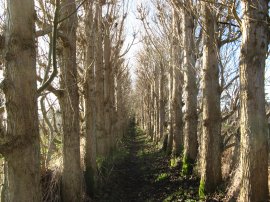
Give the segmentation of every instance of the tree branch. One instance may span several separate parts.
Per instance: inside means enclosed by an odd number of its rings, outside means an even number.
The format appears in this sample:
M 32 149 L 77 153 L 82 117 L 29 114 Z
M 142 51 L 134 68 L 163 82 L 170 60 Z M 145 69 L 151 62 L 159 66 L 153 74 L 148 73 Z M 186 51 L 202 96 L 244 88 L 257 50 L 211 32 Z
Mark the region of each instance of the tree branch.
M 54 88 L 51 84 L 49 84 L 46 89 L 47 90 L 52 93 L 57 97 L 59 98 L 60 97 L 62 92 L 63 92 L 63 90 Z M 43 81 L 41 77 L 39 76 L 37 76 L 37 81 L 42 82 Z M 38 95 L 41 96 L 41 94 Z
M 41 87 L 37 90 L 38 95 L 42 93 L 41 92 L 45 90 L 57 75 L 58 71 L 57 68 L 56 51 L 57 33 L 58 21 L 60 5 L 60 0 L 56 0 L 56 5 L 54 17 L 53 31 L 52 42 L 52 47 L 49 49 L 53 49 L 50 51 L 49 52 L 49 65 L 50 63 L 51 53 L 52 50 L 53 61 L 53 71 L 48 80 L 44 82 L 43 83 Z
M 35 35 L 36 37 L 40 37 L 51 33 L 52 32 L 52 28 L 53 27 L 49 26 L 44 29 L 36 31 Z

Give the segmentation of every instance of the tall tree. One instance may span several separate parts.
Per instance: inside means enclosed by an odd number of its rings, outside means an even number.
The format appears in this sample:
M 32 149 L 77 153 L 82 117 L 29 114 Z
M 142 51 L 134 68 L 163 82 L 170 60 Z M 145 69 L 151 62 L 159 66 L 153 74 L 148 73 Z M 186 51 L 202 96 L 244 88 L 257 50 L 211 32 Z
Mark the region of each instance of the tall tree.
M 173 79 L 172 77 L 173 87 L 172 107 L 173 113 L 173 135 L 174 141 L 173 154 L 177 156 L 181 155 L 181 150 L 183 147 L 183 123 L 182 102 L 182 96 L 183 92 L 182 83 L 182 66 L 183 64 L 181 46 L 179 43 L 182 38 L 182 34 L 180 26 L 181 24 L 181 16 L 179 16 L 177 12 L 174 8 L 173 11 L 173 21 L 172 19 L 173 27 L 173 42 L 172 46 L 173 72 Z
M 203 47 L 202 82 L 202 87 L 203 99 L 202 97 L 203 110 L 202 135 L 201 158 L 201 173 L 200 192 L 202 197 L 205 193 L 213 192 L 221 180 L 221 153 L 220 142 L 221 124 L 220 101 L 219 73 L 217 53 L 217 26 L 215 9 L 212 7 L 215 6 L 215 1 L 209 2 L 202 2 L 203 10 Z
M 79 96 L 77 82 L 76 50 L 76 36 L 77 20 L 75 0 L 62 0 L 61 3 L 62 19 L 68 17 L 68 18 L 64 20 L 61 27 L 61 31 L 65 34 L 65 37 L 61 37 L 62 45 L 62 50 L 60 70 L 61 70 L 60 79 L 60 84 L 63 91 L 59 101 L 62 115 L 63 131 L 63 167 L 64 165 L 62 183 L 62 195 L 63 201 L 81 201 L 82 193 L 82 178 L 80 158 L 80 137 L 79 114 Z
M 267 125 L 265 111 L 264 75 L 265 73 L 265 63 L 268 44 L 269 43 L 268 38 L 269 31 L 267 26 L 268 6 L 268 0 L 255 1 L 247 0 L 243 0 L 242 3 L 243 12 L 242 29 L 242 41 L 240 63 L 240 98 L 241 102 L 240 129 L 241 133 L 240 166 L 242 174 L 242 180 L 239 201 L 243 202 L 250 201 L 268 201 L 268 154 Z
M 160 69 L 158 64 L 155 64 L 154 67 L 154 79 L 155 93 L 155 109 L 156 107 L 155 116 L 155 126 L 156 124 L 155 131 L 155 136 L 154 138 L 156 143 L 160 140 L 159 138 L 160 126 L 160 122 L 159 120 L 160 116 L 159 116 L 160 114 L 159 109 L 160 111 L 159 100 L 159 91 L 160 83 L 159 85 L 160 79 Z
M 107 155 L 109 153 L 113 142 L 112 127 L 112 116 L 111 109 L 113 104 L 113 100 L 112 99 L 114 95 L 110 94 L 113 89 L 114 84 L 113 81 L 113 65 L 111 59 L 112 58 L 111 53 L 111 37 L 109 17 L 107 18 L 109 19 L 104 19 L 104 49 L 103 53 L 104 61 L 104 123 L 105 135 L 107 140 L 106 151 Z
M 40 157 L 39 134 L 38 124 L 37 101 L 36 68 L 35 32 L 35 19 L 34 0 L 27 0 L 23 1 L 17 0 L 7 0 L 7 10 L 8 10 L 6 31 L 5 36 L 5 53 L 6 67 L 4 71 L 4 91 L 6 100 L 7 122 L 7 139 L 9 143 L 5 145 L 11 148 L 3 152 L 7 160 L 8 170 L 8 183 L 9 201 L 13 201 L 32 202 L 41 201 L 40 176 Z M 1 147 L 3 150 L 5 147 Z
M 172 105 L 173 103 L 174 90 L 173 83 L 173 72 L 174 74 L 173 67 L 174 69 L 173 64 L 172 58 L 171 61 L 168 68 L 169 68 L 168 77 L 167 75 L 168 81 L 167 87 L 168 91 L 168 128 L 168 141 L 166 150 L 167 154 L 167 155 L 171 155 L 173 150 L 174 128 L 174 124 L 173 126 L 174 120 L 174 114 Z M 172 57 L 172 48 L 171 46 L 170 54 Z
M 175 136 L 176 137 L 174 134 L 174 127 L 175 129 L 174 121 L 175 117 L 173 105 L 174 104 L 175 90 L 175 74 L 176 58 L 177 53 L 176 52 L 177 50 L 174 44 L 175 42 L 175 38 L 172 33 L 169 37 L 170 37 L 170 60 L 168 70 L 168 74 L 167 79 L 168 77 L 168 84 L 167 88 L 169 93 L 168 98 L 168 121 L 169 131 L 168 136 L 167 153 L 168 155 L 172 154 L 173 150 L 173 146 Z M 175 30 L 174 22 L 171 22 L 173 27 L 174 27 L 173 29 Z M 174 20 L 176 19 L 174 18 L 173 18 Z
M 87 189 L 89 195 L 93 195 L 93 192 L 97 169 L 96 160 L 96 115 L 95 108 L 96 104 L 95 99 L 95 71 L 94 67 L 95 49 L 95 38 L 94 25 L 95 27 L 93 12 L 93 3 L 87 3 L 85 25 L 87 42 L 86 59 L 85 64 L 87 68 L 86 72 L 85 89 L 85 113 L 86 135 L 85 160 L 86 172 L 85 178 Z
M 166 103 L 165 92 L 165 81 L 166 79 L 163 61 L 160 61 L 160 84 L 159 88 L 160 94 L 160 101 L 159 105 L 160 109 L 159 111 L 160 121 L 160 129 L 159 134 L 161 139 L 164 138 L 164 133 L 166 129 L 165 127 L 164 129 L 165 123 L 165 114 L 166 116 L 165 107 Z
M 184 155 L 183 162 L 187 170 L 182 170 L 185 172 L 189 172 L 192 165 L 195 161 L 197 156 L 198 151 L 197 130 L 198 121 L 197 114 L 197 97 L 198 91 L 196 81 L 196 76 L 195 61 L 196 63 L 195 54 L 195 38 L 194 31 L 195 33 L 194 20 L 195 20 L 193 14 L 192 15 L 193 4 L 191 0 L 186 0 L 183 9 L 183 29 L 184 35 L 183 33 L 184 56 L 184 78 L 185 98 L 185 102 L 184 100 L 186 111 L 185 110 L 184 142 Z
M 95 27 L 95 32 L 96 36 L 95 41 L 96 55 L 95 60 L 95 64 L 96 86 L 96 121 L 97 143 L 97 155 L 106 156 L 107 156 L 108 141 L 108 137 L 105 130 L 104 123 L 105 117 L 104 110 L 104 75 L 103 48 L 103 40 L 102 25 L 103 27 L 102 18 L 102 7 L 104 2 L 101 0 L 96 0 L 96 4 L 95 23 L 97 23 Z

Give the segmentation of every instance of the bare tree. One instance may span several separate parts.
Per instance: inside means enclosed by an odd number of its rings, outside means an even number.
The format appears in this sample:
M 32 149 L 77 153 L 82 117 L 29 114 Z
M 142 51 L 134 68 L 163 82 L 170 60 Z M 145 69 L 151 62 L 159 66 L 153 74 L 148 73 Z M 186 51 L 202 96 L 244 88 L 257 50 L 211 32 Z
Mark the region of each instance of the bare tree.
M 87 191 L 89 195 L 93 195 L 93 192 L 97 175 L 96 154 L 96 113 L 95 109 L 96 105 L 95 88 L 95 70 L 94 66 L 95 56 L 95 37 L 94 27 L 95 25 L 93 9 L 93 3 L 87 3 L 85 25 L 85 29 L 87 42 L 86 59 L 85 63 L 86 67 L 85 86 L 85 97 L 84 95 L 85 101 L 85 114 L 86 136 L 85 159 L 85 164 L 86 170 L 85 179 L 87 187 Z
M 6 144 L 1 145 L 1 151 L 6 158 L 8 168 L 7 172 L 8 184 L 8 195 L 7 199 L 10 201 L 15 201 L 19 200 L 23 202 L 30 201 L 41 201 L 40 176 L 40 150 L 37 107 L 36 63 L 35 36 L 35 19 L 34 0 L 21 1 L 17 0 L 7 0 L 7 7 L 8 11 L 7 20 L 7 27 L 5 35 L 5 53 L 6 67 L 4 71 L 5 78 L 3 82 L 3 88 L 6 100 L 7 122 L 7 134 L 5 138 L 7 140 Z
M 265 110 L 264 78 L 265 70 L 265 63 L 268 44 L 269 25 L 267 25 L 268 5 L 268 1 L 250 1 L 242 0 L 243 11 L 242 30 L 243 35 L 242 39 L 240 65 L 240 93 L 241 107 L 240 128 L 241 134 L 240 165 L 242 176 L 242 181 L 240 191 L 239 201 L 268 201 L 268 153 L 267 126 Z
M 184 131 L 184 145 L 183 170 L 185 174 L 191 171 L 192 167 L 195 162 L 197 155 L 198 151 L 197 128 L 198 124 L 197 105 L 197 99 L 198 91 L 196 81 L 196 70 L 195 66 L 196 60 L 195 53 L 195 18 L 193 14 L 193 5 L 192 1 L 188 0 L 184 3 L 182 10 L 183 10 L 183 35 L 184 57 L 184 77 L 185 99 L 185 116 L 184 120 L 185 124 Z
M 202 198 L 206 192 L 207 193 L 214 192 L 217 186 L 221 181 L 221 149 L 220 147 L 221 133 L 220 95 L 219 76 L 218 60 L 217 53 L 218 55 L 216 30 L 217 28 L 216 15 L 215 11 L 214 2 L 202 2 L 203 10 L 203 48 L 202 81 L 202 91 L 203 95 L 202 100 L 203 107 L 202 118 L 202 131 L 201 162 L 201 179 L 199 191 Z
M 80 159 L 80 137 L 79 114 L 79 98 L 77 82 L 76 48 L 76 32 L 77 24 L 76 5 L 74 0 L 61 0 L 62 13 L 61 14 L 62 18 L 68 17 L 61 25 L 61 30 L 65 35 L 61 37 L 62 48 L 61 63 L 60 68 L 61 72 L 60 77 L 60 84 L 63 91 L 59 101 L 62 115 L 63 133 L 63 167 L 62 190 L 62 197 L 64 201 L 81 201 L 82 195 L 82 173 Z M 55 7 L 60 10 L 58 7 L 60 4 Z

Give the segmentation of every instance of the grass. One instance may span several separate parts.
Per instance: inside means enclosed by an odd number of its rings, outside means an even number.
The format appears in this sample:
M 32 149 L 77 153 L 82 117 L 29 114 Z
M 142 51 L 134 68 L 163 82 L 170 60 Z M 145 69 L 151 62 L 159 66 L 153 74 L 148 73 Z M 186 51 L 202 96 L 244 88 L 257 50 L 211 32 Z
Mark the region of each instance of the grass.
M 157 182 L 163 181 L 164 180 L 168 178 L 169 178 L 169 174 L 167 173 L 163 173 L 159 174 L 155 180 Z
M 199 189 L 199 198 L 203 200 L 204 200 L 206 196 L 205 193 L 205 184 L 204 180 L 201 179 Z
M 174 168 L 177 167 L 180 162 L 180 158 L 178 157 L 172 157 L 170 160 L 170 166 L 169 164 L 170 168 Z

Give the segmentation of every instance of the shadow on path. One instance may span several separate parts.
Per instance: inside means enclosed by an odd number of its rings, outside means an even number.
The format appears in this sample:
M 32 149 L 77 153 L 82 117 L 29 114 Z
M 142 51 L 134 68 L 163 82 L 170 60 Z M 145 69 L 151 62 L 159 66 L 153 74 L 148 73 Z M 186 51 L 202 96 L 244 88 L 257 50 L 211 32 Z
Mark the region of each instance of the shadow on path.
M 199 181 L 197 178 L 189 177 L 184 177 L 180 175 L 181 165 L 178 165 L 174 167 L 170 167 L 169 158 L 154 146 L 149 140 L 143 132 L 138 129 L 133 129 L 137 132 L 132 131 L 130 136 L 125 138 L 124 143 L 127 153 L 123 159 L 115 162 L 110 173 L 109 180 L 100 189 L 95 201 L 100 202 L 140 202 L 145 201 L 149 202 L 166 201 L 199 201 L 198 196 L 198 191 Z

